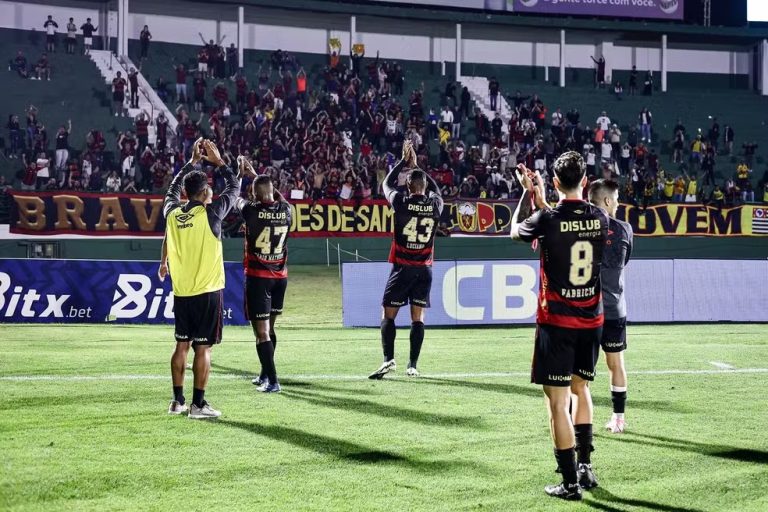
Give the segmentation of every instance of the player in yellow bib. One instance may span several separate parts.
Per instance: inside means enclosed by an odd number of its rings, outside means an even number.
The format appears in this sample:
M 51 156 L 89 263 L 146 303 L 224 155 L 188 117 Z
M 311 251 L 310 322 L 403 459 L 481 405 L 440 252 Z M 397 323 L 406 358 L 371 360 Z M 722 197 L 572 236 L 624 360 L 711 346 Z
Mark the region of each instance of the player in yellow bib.
M 189 408 L 189 418 L 196 419 L 216 418 L 222 414 L 203 400 L 210 370 L 211 347 L 221 342 L 223 317 L 222 310 L 222 293 L 225 283 L 221 237 L 221 224 L 239 196 L 240 179 L 223 161 L 215 144 L 201 138 L 194 143 L 190 160 L 174 178 L 166 194 L 163 211 L 166 221 L 166 239 L 168 266 L 173 286 L 176 348 L 171 359 L 171 368 L 174 397 L 169 406 L 168 414 L 181 414 L 187 411 L 183 390 L 186 360 L 190 345 L 194 351 L 194 387 L 192 404 Z M 195 165 L 204 159 L 217 167 L 226 184 L 225 189 L 215 201 L 206 173 L 195 170 Z M 189 201 L 181 204 L 182 188 Z

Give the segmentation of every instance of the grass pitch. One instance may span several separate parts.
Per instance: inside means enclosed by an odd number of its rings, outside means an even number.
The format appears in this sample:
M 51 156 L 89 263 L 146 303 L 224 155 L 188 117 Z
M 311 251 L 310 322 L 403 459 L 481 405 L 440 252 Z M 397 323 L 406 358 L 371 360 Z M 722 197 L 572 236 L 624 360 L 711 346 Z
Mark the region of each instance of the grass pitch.
M 557 511 L 561 510 L 768 511 L 768 450 L 766 406 L 768 343 L 765 325 L 629 326 L 629 374 L 628 433 L 616 436 L 599 430 L 610 415 L 610 397 L 603 361 L 593 390 L 596 404 L 596 451 L 593 459 L 600 484 L 581 504 L 559 502 L 543 495 L 543 485 L 557 481 L 541 390 L 527 382 L 534 329 L 428 329 L 420 365 L 422 379 L 405 379 L 402 366 L 396 377 L 375 383 L 364 378 L 381 362 L 377 329 L 340 329 L 340 290 L 335 270 L 293 268 L 285 314 L 280 321 L 277 363 L 285 392 L 266 396 L 256 393 L 249 380 L 258 367 L 251 330 L 226 327 L 224 344 L 214 349 L 214 365 L 207 396 L 224 414 L 218 422 L 200 422 L 165 415 L 170 394 L 169 359 L 173 346 L 172 327 L 2 325 L 0 329 L 0 510 L 350 510 L 460 510 Z M 396 347 L 399 362 L 407 362 L 407 331 L 400 330 Z M 731 365 L 735 370 L 720 371 L 713 363 Z M 191 400 L 191 375 L 188 371 L 187 398 Z

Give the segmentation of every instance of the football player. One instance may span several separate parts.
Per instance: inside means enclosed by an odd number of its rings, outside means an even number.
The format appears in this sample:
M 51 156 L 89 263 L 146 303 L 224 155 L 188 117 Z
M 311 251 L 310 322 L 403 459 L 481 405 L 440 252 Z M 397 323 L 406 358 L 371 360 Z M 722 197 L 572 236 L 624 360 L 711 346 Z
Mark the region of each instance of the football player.
M 589 186 L 589 201 L 606 211 L 609 216 L 608 238 L 604 249 L 601 270 L 601 279 L 605 320 L 601 342 L 610 376 L 610 385 L 613 407 L 613 413 L 605 428 L 613 433 L 622 433 L 626 427 L 624 417 L 627 392 L 627 378 L 624 360 L 624 352 L 627 347 L 626 327 L 627 307 L 624 292 L 624 269 L 630 258 L 633 246 L 633 231 L 631 225 L 615 218 L 618 205 L 618 183 L 607 180 L 597 180 Z
M 282 313 L 288 277 L 287 262 L 287 237 L 291 222 L 291 210 L 289 204 L 278 190 L 274 187 L 270 177 L 266 175 L 257 176 L 252 166 L 242 155 L 237 159 L 242 174 L 255 176 L 250 193 L 252 200 L 238 199 L 236 206 L 245 221 L 244 269 L 246 278 L 245 289 L 245 308 L 247 317 L 250 321 L 257 341 L 257 352 L 261 365 L 260 375 L 252 381 L 260 392 L 271 393 L 280 392 L 274 358 L 277 340 L 275 325 L 276 318 Z
M 384 360 L 381 366 L 368 377 L 377 381 L 396 368 L 394 349 L 396 330 L 395 320 L 401 306 L 409 304 L 411 317 L 410 342 L 410 357 L 406 373 L 410 377 L 418 377 L 417 364 L 424 338 L 425 309 L 429 307 L 435 234 L 443 206 L 443 200 L 436 182 L 424 171 L 417 167 L 415 150 L 410 140 L 403 143 L 402 158 L 390 171 L 383 184 L 383 191 L 394 212 L 394 230 L 389 258 L 392 268 L 383 297 L 383 318 L 381 324 L 381 338 Z M 406 182 L 407 194 L 397 190 L 397 179 L 403 169 L 410 169 Z
M 540 284 L 537 315 L 537 327 L 532 368 L 532 382 L 542 385 L 549 411 L 551 432 L 555 448 L 555 455 L 563 480 L 561 484 L 546 486 L 545 491 L 548 495 L 568 500 L 582 500 L 582 488 L 589 489 L 598 485 L 591 466 L 593 407 L 588 383 L 594 379 L 604 319 L 601 292 L 600 266 L 609 224 L 608 218 L 604 211 L 582 199 L 582 193 L 587 181 L 584 159 L 577 152 L 566 152 L 554 162 L 554 183 L 561 200 L 555 208 L 549 208 L 545 200 L 540 176 L 522 166 L 518 167 L 517 174 L 524 191 L 512 220 L 511 235 L 513 239 L 529 242 L 537 240 L 540 251 Z M 534 205 L 540 209 L 534 213 Z

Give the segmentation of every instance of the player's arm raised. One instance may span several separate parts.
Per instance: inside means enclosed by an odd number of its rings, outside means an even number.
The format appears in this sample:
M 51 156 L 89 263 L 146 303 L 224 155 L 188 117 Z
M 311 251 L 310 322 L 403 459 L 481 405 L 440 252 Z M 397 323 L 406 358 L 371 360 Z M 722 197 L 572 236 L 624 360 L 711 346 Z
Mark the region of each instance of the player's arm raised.
M 523 188 L 523 192 L 516 209 L 512 216 L 510 237 L 515 240 L 531 241 L 538 238 L 541 214 L 541 210 L 534 216 L 534 197 L 536 193 L 533 181 L 531 177 L 533 173 L 528 169 L 524 165 L 520 164 L 516 171 L 517 178 Z
M 202 159 L 202 153 L 201 148 L 203 141 L 202 137 L 195 141 L 192 147 L 192 154 L 190 160 L 185 164 L 177 175 L 173 179 L 170 184 L 164 200 L 163 214 L 165 218 L 174 209 L 181 205 L 181 195 L 185 176 L 194 169 L 195 165 Z
M 388 202 L 392 204 L 397 193 L 397 179 L 399 174 L 403 168 L 412 158 L 410 153 L 411 149 L 411 145 L 409 141 L 405 141 L 403 147 L 403 156 L 400 161 L 395 164 L 385 179 L 382 185 L 384 195 Z
M 210 139 L 203 142 L 206 152 L 205 159 L 217 167 L 225 181 L 225 188 L 217 199 L 210 204 L 209 209 L 210 214 L 220 219 L 224 219 L 235 204 L 239 196 L 241 185 L 241 179 L 223 160 L 216 145 Z

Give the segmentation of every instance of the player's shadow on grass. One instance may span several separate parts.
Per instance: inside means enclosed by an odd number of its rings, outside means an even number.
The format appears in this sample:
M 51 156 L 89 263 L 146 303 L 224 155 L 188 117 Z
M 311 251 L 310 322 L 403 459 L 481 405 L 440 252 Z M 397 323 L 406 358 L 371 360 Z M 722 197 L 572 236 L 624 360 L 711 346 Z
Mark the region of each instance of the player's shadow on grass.
M 353 410 L 357 412 L 429 425 L 446 426 L 452 427 L 456 426 L 474 428 L 482 428 L 484 423 L 478 418 L 449 415 L 420 411 L 382 404 L 371 401 L 363 400 L 347 397 L 330 396 L 322 395 L 301 390 L 291 390 L 283 389 L 282 395 L 289 398 L 303 401 L 315 405 L 347 411 Z
M 244 431 L 325 455 L 333 457 L 339 460 L 352 463 L 369 464 L 397 465 L 424 472 L 441 472 L 455 469 L 466 464 L 456 461 L 427 461 L 389 451 L 379 450 L 355 443 L 319 434 L 315 434 L 285 426 L 264 425 L 230 420 L 217 420 L 218 424 L 239 429 Z M 465 467 L 462 471 L 469 470 Z
M 477 390 L 507 394 L 513 394 L 535 398 L 539 399 L 543 396 L 543 392 L 539 386 L 523 386 L 505 383 L 496 383 L 467 380 L 455 380 L 440 378 L 424 377 L 416 381 L 421 383 L 448 386 L 462 387 Z M 632 408 L 681 413 L 691 412 L 683 407 L 676 406 L 672 402 L 653 400 L 631 400 L 629 403 Z M 606 397 L 595 397 L 593 394 L 593 404 L 602 407 L 612 407 L 611 399 Z
M 593 508 L 608 512 L 625 512 L 625 508 L 618 508 L 618 505 L 636 507 L 645 510 L 651 510 L 663 512 L 704 512 L 699 509 L 674 506 L 645 500 L 625 498 L 619 497 L 602 487 L 598 487 L 585 494 L 584 503 Z
M 279 379 L 283 387 L 290 388 L 308 388 L 325 390 L 339 393 L 354 394 L 372 394 L 372 390 L 364 390 L 332 386 L 325 384 L 319 384 L 315 382 L 311 382 L 291 379 Z M 222 374 L 227 374 L 237 376 L 249 381 L 257 375 L 255 372 L 240 369 L 221 365 L 216 363 L 211 363 L 211 368 Z
M 768 464 L 768 452 L 760 450 L 741 448 L 725 445 L 703 443 L 679 439 L 632 432 L 627 432 L 623 437 L 610 437 L 615 441 L 663 448 L 667 448 L 715 457 L 750 463 L 764 464 Z

